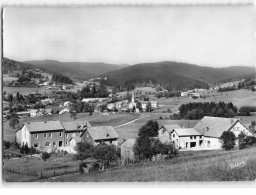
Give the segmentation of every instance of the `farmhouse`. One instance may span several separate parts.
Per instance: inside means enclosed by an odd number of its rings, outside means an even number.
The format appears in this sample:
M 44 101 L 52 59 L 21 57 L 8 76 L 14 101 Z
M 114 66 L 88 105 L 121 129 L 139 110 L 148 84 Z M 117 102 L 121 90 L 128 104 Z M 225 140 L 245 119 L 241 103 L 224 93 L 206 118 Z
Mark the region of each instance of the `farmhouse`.
M 181 97 L 184 97 L 188 96 L 188 92 L 181 92 Z
M 219 139 L 224 131 L 233 131 L 236 137 L 243 131 L 246 135 L 253 135 L 238 119 L 229 118 L 211 117 L 206 116 L 198 122 L 193 128 L 181 128 L 177 125 L 165 125 L 160 128 L 158 132 L 158 136 L 159 140 L 163 143 L 173 143 L 179 150 L 184 148 L 189 149 L 193 148 L 202 149 L 221 149 L 221 143 Z
M 53 121 L 44 121 L 42 122 L 29 122 L 25 123 L 21 129 L 16 132 L 16 141 L 21 144 L 26 144 L 30 147 L 33 147 L 39 150 L 43 150 L 45 149 L 50 150 L 54 148 L 66 147 L 70 145 L 71 138 L 79 138 L 82 134 L 87 128 L 91 127 L 90 123 L 86 121 L 71 121 L 67 122 Z
M 28 112 L 30 112 L 30 117 L 38 117 L 43 115 L 43 112 L 40 110 L 36 109 L 32 109 Z
M 231 118 L 229 118 L 213 117 L 206 116 L 198 122 L 194 127 L 194 129 L 201 133 L 204 137 L 204 146 L 214 148 L 221 148 L 221 143 L 219 142 L 219 138 L 225 130 L 226 131 L 231 131 L 235 134 L 236 138 L 242 132 L 243 132 L 247 135 L 252 135 L 252 133 L 243 125 L 239 119 Z
M 96 127 L 90 127 L 85 130 L 81 135 L 82 141 L 90 143 L 94 145 L 97 145 L 103 143 L 108 144 L 112 144 L 116 146 L 118 146 L 118 141 L 117 143 L 118 135 L 117 133 L 112 126 L 98 126 Z
M 133 150 L 133 147 L 135 143 L 135 139 L 127 139 L 126 141 L 121 144 L 121 157 L 125 159 L 134 160 L 135 158 Z
M 163 143 L 171 143 L 172 141 L 171 132 L 175 129 L 182 128 L 178 125 L 164 125 L 161 127 L 160 128 L 158 132 L 158 136 L 159 140 Z
M 154 108 L 158 108 L 158 101 L 151 101 L 150 104 L 151 102 L 151 107 Z

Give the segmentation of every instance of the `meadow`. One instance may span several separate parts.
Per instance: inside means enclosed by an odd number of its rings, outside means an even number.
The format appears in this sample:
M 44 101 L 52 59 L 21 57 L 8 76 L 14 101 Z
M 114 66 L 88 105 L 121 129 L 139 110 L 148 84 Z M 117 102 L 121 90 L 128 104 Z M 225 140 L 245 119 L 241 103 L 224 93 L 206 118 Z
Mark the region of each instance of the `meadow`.
M 190 181 L 202 181 L 206 182 L 213 181 L 252 181 L 256 179 L 256 148 L 252 148 L 244 150 L 222 151 L 222 150 L 209 153 L 205 151 L 202 155 L 202 151 L 197 155 L 174 158 L 175 159 L 154 162 L 143 164 L 143 165 L 127 167 L 101 172 L 67 176 L 52 180 L 50 181 L 61 182 L 136 182 L 151 182 Z

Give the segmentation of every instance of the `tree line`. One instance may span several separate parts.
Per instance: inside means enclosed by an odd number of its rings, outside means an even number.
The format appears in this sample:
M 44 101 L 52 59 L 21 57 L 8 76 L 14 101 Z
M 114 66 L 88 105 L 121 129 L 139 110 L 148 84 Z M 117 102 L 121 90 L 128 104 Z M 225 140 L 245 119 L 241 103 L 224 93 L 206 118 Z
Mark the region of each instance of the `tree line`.
M 52 77 L 52 81 L 59 82 L 60 83 L 73 84 L 73 83 L 72 79 L 67 76 L 64 75 L 60 73 L 61 74 L 55 73 L 53 73 Z
M 234 106 L 232 102 L 228 103 L 222 102 L 217 103 L 213 102 L 204 102 L 206 103 L 198 102 L 192 102 L 194 103 L 182 104 L 179 108 L 179 114 L 180 118 L 195 120 L 203 118 L 204 116 L 223 117 L 227 118 L 231 118 L 237 115 L 237 112 L 238 110 L 236 106 Z

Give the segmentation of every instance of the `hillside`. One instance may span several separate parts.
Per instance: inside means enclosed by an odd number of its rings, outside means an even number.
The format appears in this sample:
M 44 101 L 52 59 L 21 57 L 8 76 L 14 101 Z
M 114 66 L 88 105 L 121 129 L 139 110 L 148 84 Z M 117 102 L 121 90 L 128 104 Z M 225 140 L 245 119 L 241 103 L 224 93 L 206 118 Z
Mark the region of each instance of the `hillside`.
M 97 62 L 98 63 L 82 62 L 61 62 L 53 60 L 44 60 L 40 61 L 26 61 L 24 62 L 30 64 L 34 65 L 39 68 L 49 72 L 52 73 L 59 72 L 57 73 L 62 73 L 68 75 L 73 78 L 80 79 L 88 79 L 94 76 L 95 76 L 109 72 L 123 68 L 129 66 L 127 65 L 121 65 L 109 64 Z
M 156 84 L 160 84 L 167 89 L 180 89 L 189 88 L 187 89 L 196 88 L 205 88 L 210 84 L 216 84 L 225 81 L 229 81 L 239 79 L 250 76 L 251 77 L 255 77 L 255 68 L 251 67 L 239 67 L 218 68 L 204 67 L 190 64 L 173 62 L 160 62 L 156 63 L 147 63 L 139 64 L 132 66 L 119 70 L 108 73 L 102 75 L 107 76 L 110 84 L 116 86 L 120 86 L 121 88 L 140 83 L 149 82 Z
M 3 74 L 7 74 L 9 72 L 20 71 L 30 69 L 35 69 L 36 67 L 30 64 L 20 62 L 16 61 L 6 58 L 2 58 L 2 72 Z

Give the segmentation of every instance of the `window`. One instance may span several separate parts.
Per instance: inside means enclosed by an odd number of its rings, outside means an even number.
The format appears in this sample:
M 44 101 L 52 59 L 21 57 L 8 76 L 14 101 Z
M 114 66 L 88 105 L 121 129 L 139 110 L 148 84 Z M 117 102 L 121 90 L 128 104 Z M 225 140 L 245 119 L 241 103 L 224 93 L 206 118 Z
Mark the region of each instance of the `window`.
M 190 136 L 190 140 L 191 139 L 194 137 Z
M 38 134 L 37 135 L 36 133 L 35 138 L 38 139 Z
M 50 142 L 46 142 L 45 145 L 47 147 L 51 146 L 50 145 Z
M 60 137 L 62 137 L 62 132 L 60 132 Z
M 173 134 L 173 138 L 175 138 L 175 134 Z
M 202 139 L 202 136 L 200 136 L 200 139 Z
M 56 141 L 53 141 L 53 146 L 56 146 Z
M 66 132 L 66 138 L 68 138 L 68 134 Z
M 66 139 L 66 145 L 68 145 L 68 141 Z
M 47 134 L 45 132 L 44 137 L 47 138 Z
M 196 136 L 194 136 L 194 139 L 196 139 Z
M 51 138 L 52 137 L 52 133 L 49 133 L 49 137 Z
M 110 140 L 110 144 L 112 144 L 112 140 Z
M 34 143 L 34 148 L 38 148 L 39 147 L 39 143 Z

